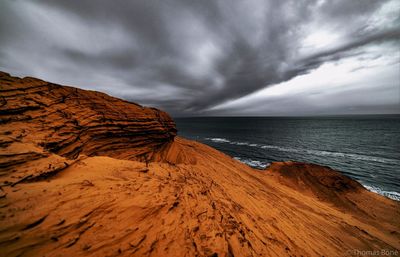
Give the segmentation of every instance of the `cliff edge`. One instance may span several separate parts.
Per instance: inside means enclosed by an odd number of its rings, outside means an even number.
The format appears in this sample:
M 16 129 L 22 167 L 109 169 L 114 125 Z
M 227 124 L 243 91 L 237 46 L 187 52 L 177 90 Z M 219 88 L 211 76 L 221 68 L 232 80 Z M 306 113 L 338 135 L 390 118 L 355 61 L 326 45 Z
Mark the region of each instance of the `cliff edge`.
M 208 146 L 178 137 L 174 122 L 165 112 L 120 100 L 101 93 L 57 85 L 33 78 L 18 78 L 0 72 L 0 255 L 5 256 L 261 256 L 357 256 L 362 251 L 383 251 L 394 253 L 400 249 L 400 204 L 364 189 L 360 184 L 332 169 L 312 164 L 293 162 L 274 163 L 265 171 L 255 170 Z

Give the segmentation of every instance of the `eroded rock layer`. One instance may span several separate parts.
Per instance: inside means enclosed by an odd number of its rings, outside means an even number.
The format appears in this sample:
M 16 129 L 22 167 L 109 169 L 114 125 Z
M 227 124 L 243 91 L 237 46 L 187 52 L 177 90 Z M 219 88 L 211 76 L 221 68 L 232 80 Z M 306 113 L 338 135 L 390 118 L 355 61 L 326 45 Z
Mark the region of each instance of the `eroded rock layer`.
M 148 108 L 112 97 L 102 93 L 53 84 L 34 78 L 19 78 L 0 72 L 0 144 L 1 148 L 0 159 L 0 165 L 3 175 L 7 170 L 28 161 L 33 161 L 54 154 L 65 159 L 62 163 L 66 163 L 82 154 L 89 156 L 102 155 L 126 159 L 151 159 L 151 156 L 166 144 L 172 141 L 176 134 L 175 124 L 168 114 L 154 108 Z M 29 150 L 24 147 L 18 147 L 17 144 L 30 144 Z

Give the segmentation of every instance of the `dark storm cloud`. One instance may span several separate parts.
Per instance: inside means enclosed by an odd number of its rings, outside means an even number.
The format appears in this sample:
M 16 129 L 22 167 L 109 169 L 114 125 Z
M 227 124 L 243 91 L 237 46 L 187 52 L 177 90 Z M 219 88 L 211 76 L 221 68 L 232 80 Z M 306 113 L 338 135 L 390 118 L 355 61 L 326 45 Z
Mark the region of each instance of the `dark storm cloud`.
M 367 45 L 400 39 L 399 22 L 376 28 L 367 25 L 370 18 L 387 0 L 340 0 L 336 1 L 298 0 L 287 1 L 275 0 L 251 0 L 247 1 L 213 0 L 204 1 L 170 0 L 146 0 L 136 1 L 114 0 L 88 0 L 74 1 L 68 0 L 4 1 L 0 2 L 0 68 L 13 73 L 36 76 L 57 82 L 70 84 L 107 92 L 111 94 L 144 104 L 157 106 L 177 115 L 202 113 L 206 109 L 230 100 L 239 98 L 273 84 L 279 83 L 308 72 L 326 62 L 360 53 L 355 50 Z M 300 52 L 304 39 L 319 26 L 326 26 L 341 35 L 341 42 L 322 49 L 312 49 L 305 54 Z

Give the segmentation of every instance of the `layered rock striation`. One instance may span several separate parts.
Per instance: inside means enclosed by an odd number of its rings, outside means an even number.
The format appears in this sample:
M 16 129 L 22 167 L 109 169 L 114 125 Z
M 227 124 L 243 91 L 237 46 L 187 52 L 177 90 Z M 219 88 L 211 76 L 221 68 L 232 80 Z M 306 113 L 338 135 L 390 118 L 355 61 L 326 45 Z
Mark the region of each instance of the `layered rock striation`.
M 66 158 L 65 162 L 75 159 L 81 154 L 89 156 L 102 155 L 126 159 L 140 159 L 149 160 L 166 144 L 173 141 L 176 134 L 175 123 L 167 113 L 153 108 L 149 108 L 115 98 L 102 93 L 63 86 L 28 77 L 22 79 L 0 72 L 0 144 L 3 154 L 0 155 L 0 165 L 2 173 L 26 162 L 48 157 L 52 154 Z M 18 144 L 29 144 L 29 148 L 23 147 L 19 148 Z

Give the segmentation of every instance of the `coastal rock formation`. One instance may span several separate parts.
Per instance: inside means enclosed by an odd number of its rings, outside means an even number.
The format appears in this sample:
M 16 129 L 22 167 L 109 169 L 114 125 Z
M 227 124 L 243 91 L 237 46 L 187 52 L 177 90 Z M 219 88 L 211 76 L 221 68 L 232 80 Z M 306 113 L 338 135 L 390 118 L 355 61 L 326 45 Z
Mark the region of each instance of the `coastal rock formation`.
M 0 158 L 0 166 L 2 170 L 2 175 L 29 161 L 35 161 L 39 159 L 51 157 L 52 161 L 48 160 L 50 168 L 58 169 L 67 166 L 70 161 L 77 158 L 81 153 L 90 156 L 102 155 L 125 159 L 139 159 L 148 160 L 168 142 L 172 142 L 176 134 L 175 124 L 168 114 L 154 108 L 146 108 L 139 105 L 108 96 L 102 93 L 57 85 L 33 78 L 17 78 L 1 72 L 0 77 L 0 144 L 2 148 Z M 24 171 L 24 175 L 13 173 L 14 178 L 7 178 L 15 183 L 15 178 L 32 175 Z
M 212 148 L 197 142 L 177 137 L 174 122 L 166 113 L 150 108 L 146 108 L 99 93 L 61 86 L 30 78 L 19 79 L 1 72 L 0 85 L 0 255 L 7 256 L 233 256 L 358 256 L 360 251 L 386 251 L 394 253 L 400 248 L 400 204 L 364 189 L 360 184 L 329 168 L 311 164 L 292 162 L 273 163 L 269 168 L 263 171 L 253 169 Z

